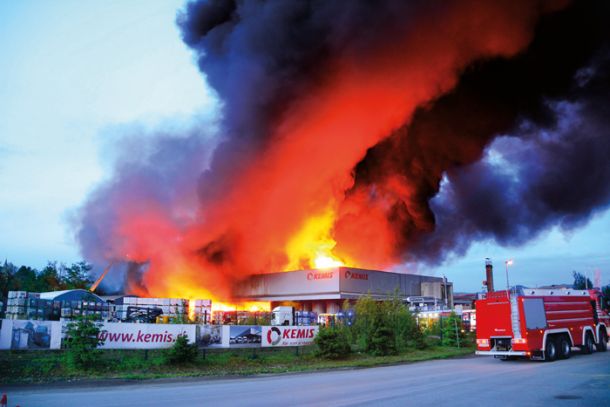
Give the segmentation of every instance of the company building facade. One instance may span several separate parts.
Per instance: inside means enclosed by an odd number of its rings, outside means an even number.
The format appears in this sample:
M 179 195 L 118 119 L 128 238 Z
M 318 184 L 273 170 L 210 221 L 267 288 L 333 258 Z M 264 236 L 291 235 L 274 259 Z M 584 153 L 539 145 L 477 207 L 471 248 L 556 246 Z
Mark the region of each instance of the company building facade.
M 453 293 L 452 284 L 439 277 L 388 272 L 347 267 L 339 267 L 325 270 L 304 270 L 254 275 L 243 282 L 236 288 L 236 297 L 246 300 L 271 302 L 272 308 L 279 305 L 292 305 L 301 310 L 333 314 L 338 312 L 345 300 L 354 301 L 367 294 L 376 299 L 382 300 L 395 293 L 404 301 L 414 303 L 433 303 L 453 305 Z

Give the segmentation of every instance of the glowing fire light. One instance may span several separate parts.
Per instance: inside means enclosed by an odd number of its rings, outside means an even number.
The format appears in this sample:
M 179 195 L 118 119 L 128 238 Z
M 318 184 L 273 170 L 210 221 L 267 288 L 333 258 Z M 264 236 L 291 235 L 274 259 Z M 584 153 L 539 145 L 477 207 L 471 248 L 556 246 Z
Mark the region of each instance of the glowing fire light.
M 195 319 L 195 301 L 197 300 L 191 299 L 189 300 L 188 313 L 188 317 L 190 321 L 194 321 Z
M 324 255 L 320 255 L 314 259 L 314 265 L 316 269 L 322 269 L 338 267 L 344 266 L 344 263 L 339 260 L 337 260 L 334 258 Z
M 290 270 L 313 268 L 320 269 L 338 267 L 346 265 L 347 261 L 333 254 L 333 250 L 336 245 L 336 241 L 331 236 L 331 232 L 336 216 L 333 206 L 329 205 L 323 213 L 309 218 L 292 238 L 285 247 L 289 262 L 285 269 Z
M 212 301 L 212 312 L 221 311 L 226 312 L 230 312 L 234 311 L 241 310 L 252 312 L 270 312 L 270 303 L 262 301 L 251 301 L 232 303 L 218 302 Z

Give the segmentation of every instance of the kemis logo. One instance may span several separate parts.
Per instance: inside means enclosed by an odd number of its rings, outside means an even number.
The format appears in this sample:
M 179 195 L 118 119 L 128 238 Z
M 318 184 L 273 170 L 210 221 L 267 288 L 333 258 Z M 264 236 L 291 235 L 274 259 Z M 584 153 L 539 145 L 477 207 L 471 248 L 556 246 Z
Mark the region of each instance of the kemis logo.
M 282 337 L 280 329 L 276 327 L 272 327 L 268 332 L 267 337 L 267 341 L 272 345 L 276 345 L 281 341 Z
M 345 278 L 348 279 L 364 280 L 368 280 L 368 274 L 355 272 L 347 270 L 345 273 Z
M 279 344 L 283 340 L 285 341 L 284 345 L 294 344 L 296 339 L 310 339 L 314 338 L 315 334 L 315 328 L 298 328 L 272 327 L 267 333 L 266 339 L 269 344 L 274 346 Z
M 309 272 L 307 275 L 307 280 L 313 280 L 332 279 L 333 277 L 333 272 L 318 272 L 320 273 Z

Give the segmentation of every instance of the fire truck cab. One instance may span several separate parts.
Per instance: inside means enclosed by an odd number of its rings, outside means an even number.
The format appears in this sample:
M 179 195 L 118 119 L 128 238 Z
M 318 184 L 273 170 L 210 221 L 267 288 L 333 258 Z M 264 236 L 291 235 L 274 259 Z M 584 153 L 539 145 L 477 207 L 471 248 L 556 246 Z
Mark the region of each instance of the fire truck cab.
M 603 307 L 603 298 L 599 290 L 547 289 L 534 289 L 518 287 L 509 290 L 487 292 L 483 298 L 476 301 L 477 325 L 477 355 L 491 355 L 504 360 L 516 357 L 528 357 L 532 359 L 551 361 L 570 357 L 573 348 L 578 347 L 584 354 L 607 350 L 610 324 L 610 317 Z

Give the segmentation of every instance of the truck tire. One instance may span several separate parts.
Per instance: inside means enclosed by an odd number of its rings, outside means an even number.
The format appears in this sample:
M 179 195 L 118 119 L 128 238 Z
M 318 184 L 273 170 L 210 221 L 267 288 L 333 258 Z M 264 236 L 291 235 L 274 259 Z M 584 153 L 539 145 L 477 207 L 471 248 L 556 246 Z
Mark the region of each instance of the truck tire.
M 558 357 L 561 359 L 566 359 L 570 358 L 571 354 L 571 345 L 569 340 L 566 336 L 563 336 L 559 337 L 557 342 L 558 346 Z
M 603 352 L 607 351 L 608 347 L 608 339 L 606 331 L 606 329 L 602 327 L 602 329 L 600 329 L 599 341 L 596 345 L 596 350 L 599 352 Z
M 581 352 L 584 354 L 589 354 L 593 353 L 595 347 L 593 337 L 591 333 L 589 332 L 588 331 L 585 337 L 585 341 L 581 347 Z
M 544 350 L 545 361 L 551 362 L 556 360 L 557 356 L 557 346 L 554 339 L 552 337 L 548 337 L 546 341 L 545 352 Z

